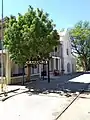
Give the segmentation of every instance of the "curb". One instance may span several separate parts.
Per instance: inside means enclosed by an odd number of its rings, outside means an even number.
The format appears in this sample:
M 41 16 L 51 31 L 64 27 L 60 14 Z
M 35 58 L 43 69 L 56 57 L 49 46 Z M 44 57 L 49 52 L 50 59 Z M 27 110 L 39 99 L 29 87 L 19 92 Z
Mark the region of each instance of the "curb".
M 0 101 L 4 101 L 4 99 L 8 99 L 6 98 L 11 97 L 6 94 L 13 92 L 20 90 L 20 88 L 16 88 L 18 89 L 11 90 L 7 92 L 0 93 L 0 95 L 5 95 L 3 96 L 5 97 L 1 96 Z
M 26 91 L 22 91 L 22 92 L 11 95 L 6 96 L 1 99 L 0 100 L 1 101 L 3 102 L 8 99 L 17 95 L 24 93 L 29 92 L 29 90 L 24 90 Z M 13 92 L 16 91 L 15 89 Z
M 18 89 L 11 90 L 7 92 L 4 92 L 0 93 L 0 95 L 2 95 L 6 93 L 14 92 L 18 90 L 20 90 L 20 88 L 16 88 Z

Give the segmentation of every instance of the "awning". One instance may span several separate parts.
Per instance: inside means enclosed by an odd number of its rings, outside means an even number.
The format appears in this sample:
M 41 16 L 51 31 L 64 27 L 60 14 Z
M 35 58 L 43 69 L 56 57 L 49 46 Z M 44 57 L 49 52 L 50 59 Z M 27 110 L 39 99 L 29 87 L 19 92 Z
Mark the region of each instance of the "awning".
M 57 59 L 62 59 L 59 57 L 52 56 L 52 58 Z

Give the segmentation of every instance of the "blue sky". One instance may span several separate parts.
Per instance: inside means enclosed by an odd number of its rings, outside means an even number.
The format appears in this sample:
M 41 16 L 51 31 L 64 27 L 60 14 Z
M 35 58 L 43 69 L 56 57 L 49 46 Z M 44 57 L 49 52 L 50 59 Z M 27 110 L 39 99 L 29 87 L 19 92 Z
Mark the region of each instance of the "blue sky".
M 74 24 L 80 20 L 88 20 L 89 22 L 90 18 L 90 0 L 4 0 L 4 16 L 10 16 L 8 15 L 12 14 L 16 16 L 18 13 L 18 12 L 23 14 L 27 11 L 28 5 L 31 5 L 35 8 L 40 7 L 38 8 L 43 8 L 46 13 L 47 11 L 50 15 L 50 19 L 51 18 L 53 19 L 55 24 L 56 24 L 57 29 L 72 27 Z M 1 13 L 1 6 L 0 8 L 0 15 Z M 0 7 L 1 5 L 1 0 L 0 1 Z

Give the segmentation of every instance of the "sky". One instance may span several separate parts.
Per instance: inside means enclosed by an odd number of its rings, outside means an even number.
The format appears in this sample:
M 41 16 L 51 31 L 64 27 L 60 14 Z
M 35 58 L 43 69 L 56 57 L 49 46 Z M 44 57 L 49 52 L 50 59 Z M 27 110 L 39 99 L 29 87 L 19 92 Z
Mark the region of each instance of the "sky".
M 45 12 L 49 13 L 49 15 L 50 19 L 54 19 L 53 20 L 56 25 L 57 30 L 58 29 L 67 28 L 73 27 L 75 23 L 76 23 L 80 20 L 86 20 L 90 21 L 90 0 L 3 0 L 4 2 L 4 16 L 10 16 L 11 14 L 17 16 L 18 14 L 19 13 L 24 14 L 27 10 L 29 5 L 30 5 L 35 8 L 42 8 Z M 1 13 L 1 6 L 0 8 L 0 15 Z M 1 0 L 0 1 L 0 7 L 1 5 Z

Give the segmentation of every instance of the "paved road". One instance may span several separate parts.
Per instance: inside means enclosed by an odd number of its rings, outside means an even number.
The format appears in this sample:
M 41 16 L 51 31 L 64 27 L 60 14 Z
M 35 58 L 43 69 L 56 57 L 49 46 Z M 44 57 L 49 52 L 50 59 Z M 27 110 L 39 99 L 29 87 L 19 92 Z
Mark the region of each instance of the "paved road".
M 90 81 L 90 75 L 86 74 L 79 76 L 78 78 L 77 75 L 72 77 L 70 75 L 66 76 L 64 76 L 61 78 L 65 77 L 69 79 L 63 79 L 59 78 L 52 80 L 50 84 L 47 83 L 47 81 L 35 82 L 27 86 L 26 84 L 26 86 L 27 88 L 35 90 L 34 91 L 33 93 L 29 92 L 17 95 L 13 97 L 11 97 L 5 101 L 4 102 L 0 102 L 0 116 L 1 120 L 7 120 L 5 119 L 12 120 L 54 120 L 70 103 L 76 96 L 72 93 L 70 97 L 66 97 L 66 92 L 65 94 L 61 94 L 61 87 L 63 84 L 62 90 L 67 89 L 71 90 L 71 92 L 76 92 L 81 90 L 79 89 L 85 88 Z M 90 111 L 90 109 L 87 103 L 89 103 L 89 99 L 88 98 L 86 102 L 84 98 L 80 98 L 77 105 L 75 105 L 66 113 L 65 113 L 67 117 L 61 116 L 63 117 L 59 119 L 61 120 L 74 120 L 73 118 L 74 115 L 76 118 L 75 120 L 88 120 L 86 119 L 81 119 L 83 117 L 81 117 L 84 112 L 81 112 L 80 113 L 81 108 L 83 111 L 87 110 Z M 79 109 L 78 110 L 80 114 L 80 119 L 76 119 L 78 118 L 77 108 L 79 105 Z M 69 119 L 70 114 L 72 116 L 71 119 Z M 85 103 L 85 105 L 82 109 L 82 104 L 83 106 Z M 13 95 L 13 93 L 11 93 L 9 94 Z M 89 112 L 88 114 L 88 119 L 89 117 Z M 42 93 L 45 92 L 46 90 L 46 93 Z M 58 84 L 58 89 L 57 87 Z M 75 115 L 76 112 L 76 117 Z M 86 115 L 85 113 L 84 115 Z M 48 91 L 50 92 L 47 92 Z M 57 92 L 58 91 L 60 92 Z M 84 109 L 85 107 L 85 110 Z M 72 112 L 72 115 L 71 114 Z
M 90 81 L 89 77 L 90 75 L 90 74 L 85 74 L 81 75 L 81 73 L 77 73 L 79 74 L 74 74 L 68 75 L 57 77 L 53 77 L 51 78 L 51 82 L 49 83 L 48 84 L 47 80 L 42 81 L 32 82 L 32 85 L 31 83 L 25 87 L 27 87 L 27 88 L 31 89 L 33 88 L 35 92 L 41 92 L 39 93 L 47 91 L 51 92 L 54 91 L 52 92 L 62 91 L 67 92 L 67 90 L 70 92 L 79 92 L 84 88 L 85 88 Z
M 63 108 L 64 110 L 65 108 L 72 100 L 72 98 L 68 98 L 64 96 L 54 95 L 56 94 L 48 95 L 49 96 L 45 95 L 31 95 L 28 93 L 23 93 L 25 94 L 18 95 L 11 98 L 7 100 L 2 103 L 0 101 L 0 119 L 3 120 L 54 120 L 57 116 L 60 113 L 58 112 L 62 112 Z
M 66 110 L 68 111 L 64 111 L 66 112 L 57 120 L 90 120 L 90 94 L 86 95 L 87 94 L 84 94 L 80 95 L 80 97 Z

